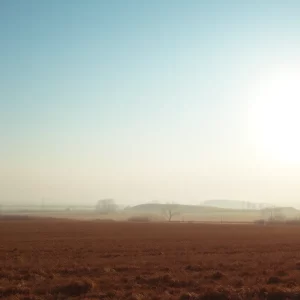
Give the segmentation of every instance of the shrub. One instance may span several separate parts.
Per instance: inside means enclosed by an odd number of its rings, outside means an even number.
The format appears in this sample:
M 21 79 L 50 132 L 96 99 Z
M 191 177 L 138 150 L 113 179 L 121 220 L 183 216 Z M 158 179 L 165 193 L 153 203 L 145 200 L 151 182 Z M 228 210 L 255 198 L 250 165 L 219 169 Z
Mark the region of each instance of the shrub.
M 290 219 L 292 220 L 288 220 L 287 219 L 286 224 L 293 225 L 300 225 L 300 220 L 298 219 Z
M 266 221 L 263 219 L 257 219 L 259 220 L 255 220 L 254 223 L 258 225 L 265 225 Z

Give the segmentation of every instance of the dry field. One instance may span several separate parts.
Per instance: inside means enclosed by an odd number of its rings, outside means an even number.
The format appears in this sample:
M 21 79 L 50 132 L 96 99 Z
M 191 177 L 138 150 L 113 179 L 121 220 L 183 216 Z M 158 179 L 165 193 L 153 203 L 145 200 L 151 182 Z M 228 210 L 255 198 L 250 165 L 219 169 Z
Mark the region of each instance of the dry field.
M 183 300 L 194 299 L 215 300 L 238 299 L 300 299 L 300 227 L 288 225 L 276 226 L 242 225 L 211 225 L 184 223 L 158 223 L 96 222 L 64 220 L 32 220 L 0 221 L 0 299 L 88 299 L 179 299 Z

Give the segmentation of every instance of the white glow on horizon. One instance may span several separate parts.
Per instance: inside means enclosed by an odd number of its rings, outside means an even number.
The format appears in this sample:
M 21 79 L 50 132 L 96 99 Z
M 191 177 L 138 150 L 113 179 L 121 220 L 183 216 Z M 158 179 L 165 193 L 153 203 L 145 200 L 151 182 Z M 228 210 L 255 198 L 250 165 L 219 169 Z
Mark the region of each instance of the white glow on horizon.
M 300 64 L 290 64 L 273 68 L 270 72 L 260 77 L 250 93 L 249 99 L 250 103 L 250 109 L 249 114 L 251 135 L 253 135 L 257 151 L 262 152 L 269 158 L 285 163 L 292 163 L 290 164 L 300 163 L 300 71 Z

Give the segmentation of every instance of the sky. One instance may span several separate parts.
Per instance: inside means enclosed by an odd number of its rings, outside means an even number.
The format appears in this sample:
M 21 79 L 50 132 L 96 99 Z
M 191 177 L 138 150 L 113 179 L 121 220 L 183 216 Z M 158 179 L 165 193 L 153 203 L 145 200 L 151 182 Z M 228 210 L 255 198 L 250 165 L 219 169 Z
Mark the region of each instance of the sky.
M 171 201 L 193 204 L 212 199 L 230 199 L 300 206 L 300 147 L 297 137 L 300 127 L 297 119 L 300 79 L 300 1 L 255 0 L 249 1 L 227 0 L 158 0 L 146 1 L 128 0 L 90 1 L 68 0 L 1 0 L 0 8 L 0 203 L 65 203 L 92 204 L 103 198 L 114 198 L 120 204 L 134 204 L 152 201 Z

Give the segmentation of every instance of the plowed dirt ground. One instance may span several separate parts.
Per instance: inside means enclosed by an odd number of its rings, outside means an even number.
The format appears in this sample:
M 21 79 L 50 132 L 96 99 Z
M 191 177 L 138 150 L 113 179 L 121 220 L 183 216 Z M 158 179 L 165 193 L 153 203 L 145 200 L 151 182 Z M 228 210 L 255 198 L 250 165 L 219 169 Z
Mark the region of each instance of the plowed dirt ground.
M 238 299 L 300 299 L 300 227 L 289 225 L 274 226 L 244 225 L 173 223 L 88 222 L 84 221 L 29 219 L 27 220 L 6 220 L 0 222 L 0 298 L 5 299 L 126 299 L 138 300 L 147 299 L 211 299 L 215 300 Z

